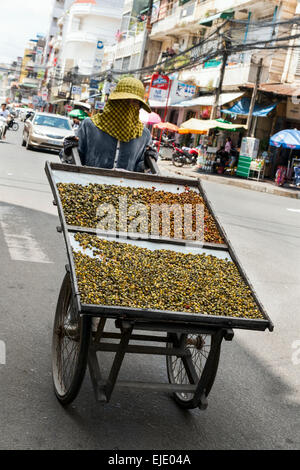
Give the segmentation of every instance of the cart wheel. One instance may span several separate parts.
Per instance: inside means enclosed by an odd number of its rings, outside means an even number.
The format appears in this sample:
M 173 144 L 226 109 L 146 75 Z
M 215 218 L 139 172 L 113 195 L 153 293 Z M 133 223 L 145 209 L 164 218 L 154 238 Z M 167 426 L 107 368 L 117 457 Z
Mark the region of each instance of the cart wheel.
M 80 389 L 86 370 L 91 331 L 91 319 L 85 316 L 81 317 L 78 315 L 72 301 L 72 291 L 70 273 L 67 271 L 62 284 L 57 305 L 54 323 L 52 346 L 52 370 L 55 393 L 58 399 L 63 405 L 67 405 L 75 399 Z
M 18 131 L 19 127 L 19 124 L 16 122 L 14 122 L 12 128 L 13 131 Z
M 185 343 L 185 347 L 190 352 L 189 359 L 173 356 L 166 356 L 168 377 L 171 384 L 188 384 L 193 383 L 197 384 L 201 379 L 205 365 L 209 357 L 213 359 L 207 382 L 205 388 L 205 396 L 207 397 L 213 385 L 217 371 L 220 354 L 220 348 L 214 348 L 215 335 L 205 334 L 190 334 L 181 336 Z M 198 407 L 199 403 L 194 403 L 194 393 L 178 392 L 174 392 L 173 396 L 176 402 L 183 408 L 190 409 Z M 173 348 L 174 336 L 169 334 L 168 339 L 172 341 L 167 343 L 167 347 Z M 175 337 L 176 344 L 181 340 Z M 214 357 L 209 356 L 214 355 Z

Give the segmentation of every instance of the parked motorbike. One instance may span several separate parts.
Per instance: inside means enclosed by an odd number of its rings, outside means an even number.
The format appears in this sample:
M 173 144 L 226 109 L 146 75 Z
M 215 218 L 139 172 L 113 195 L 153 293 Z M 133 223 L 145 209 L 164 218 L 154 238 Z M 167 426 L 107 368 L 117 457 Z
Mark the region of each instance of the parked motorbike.
M 172 153 L 174 149 L 173 145 L 175 141 L 175 139 L 171 139 L 163 135 L 159 146 L 159 140 L 154 140 L 154 144 L 158 150 L 158 146 L 159 148 L 159 156 L 161 160 L 172 160 Z
M 174 151 L 172 155 L 172 162 L 174 166 L 181 167 L 186 164 L 189 165 L 195 165 L 197 161 L 198 155 L 198 150 L 194 148 L 184 147 L 180 148 L 180 147 L 174 145 Z

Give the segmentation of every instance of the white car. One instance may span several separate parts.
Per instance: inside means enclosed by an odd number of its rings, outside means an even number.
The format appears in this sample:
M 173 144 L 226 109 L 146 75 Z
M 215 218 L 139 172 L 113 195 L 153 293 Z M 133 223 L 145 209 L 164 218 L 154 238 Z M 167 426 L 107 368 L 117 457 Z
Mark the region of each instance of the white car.
M 28 149 L 33 148 L 41 148 L 57 150 L 61 150 L 63 147 L 63 141 L 66 136 L 74 136 L 74 133 L 70 119 L 60 115 L 41 112 L 37 112 L 26 120 L 24 125 L 22 145 Z

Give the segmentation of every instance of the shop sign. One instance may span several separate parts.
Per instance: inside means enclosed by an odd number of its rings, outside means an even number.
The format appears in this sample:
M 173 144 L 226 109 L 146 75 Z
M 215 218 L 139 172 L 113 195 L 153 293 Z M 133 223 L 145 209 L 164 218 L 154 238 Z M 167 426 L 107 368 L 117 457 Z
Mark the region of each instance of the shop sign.
M 151 88 L 153 88 L 167 90 L 169 85 L 169 77 L 165 75 L 164 75 L 157 74 L 157 73 L 152 75 L 151 84 Z
M 287 101 L 287 105 L 286 118 L 290 120 L 300 120 L 300 104 L 295 104 L 293 103 L 291 98 L 289 97 Z
M 80 86 L 73 86 L 72 88 L 72 92 L 73 94 L 77 94 L 80 95 L 82 90 Z
M 94 104 L 95 109 L 99 110 L 103 110 L 104 106 L 105 106 L 105 102 L 97 101 L 95 101 L 95 106 Z
M 32 97 L 32 103 L 34 106 L 38 106 L 40 100 L 39 96 L 36 96 L 36 95 Z
M 92 79 L 90 79 L 90 88 L 98 90 L 100 82 L 100 80 Z
M 149 100 L 153 100 L 157 101 L 164 102 L 167 100 L 170 81 L 169 77 L 165 75 L 161 75 L 156 73 L 152 75 L 152 77 L 150 87 Z
M 176 92 L 176 96 L 178 96 L 184 99 L 188 99 L 192 98 L 195 94 L 196 90 L 196 86 L 192 85 L 189 85 L 182 82 L 178 82 Z

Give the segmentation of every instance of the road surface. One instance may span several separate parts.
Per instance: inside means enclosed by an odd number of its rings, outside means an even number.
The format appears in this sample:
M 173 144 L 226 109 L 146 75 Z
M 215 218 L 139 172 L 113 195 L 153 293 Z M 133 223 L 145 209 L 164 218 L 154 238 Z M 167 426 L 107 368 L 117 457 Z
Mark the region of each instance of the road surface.
M 248 275 L 275 325 L 275 332 L 236 331 L 233 342 L 223 342 L 220 364 L 216 380 L 208 400 L 209 404 L 207 411 L 182 411 L 169 395 L 161 393 L 128 391 L 121 393 L 116 389 L 109 404 L 100 405 L 95 402 L 90 380 L 87 374 L 80 394 L 71 407 L 63 409 L 54 396 L 51 377 L 51 341 L 53 316 L 66 261 L 63 237 L 56 232 L 58 218 L 44 170 L 45 160 L 60 161 L 56 154 L 25 150 L 21 145 L 21 130 L 16 133 L 8 131 L 6 142 L 0 142 L 0 249 L 1 257 L 0 280 L 0 345 L 6 345 L 6 364 L 0 365 L 0 449 L 200 449 L 300 449 L 300 320 L 299 303 L 300 265 L 300 201 L 207 182 L 203 183 L 222 223 L 229 236 Z M 131 355 L 125 362 L 120 375 L 127 379 L 167 381 L 164 358 Z M 112 356 L 106 353 L 104 363 L 107 369 Z

